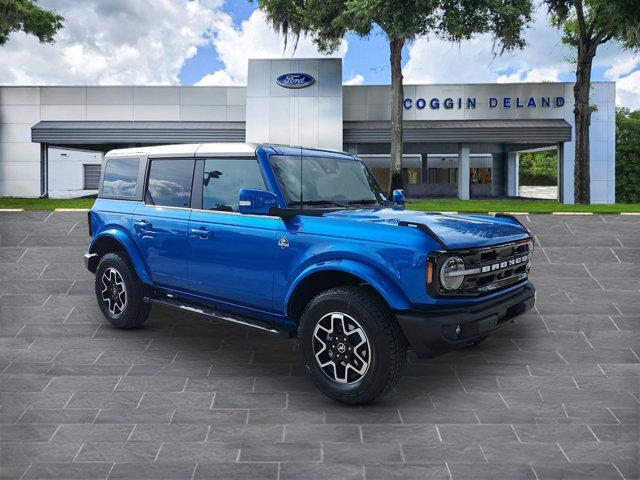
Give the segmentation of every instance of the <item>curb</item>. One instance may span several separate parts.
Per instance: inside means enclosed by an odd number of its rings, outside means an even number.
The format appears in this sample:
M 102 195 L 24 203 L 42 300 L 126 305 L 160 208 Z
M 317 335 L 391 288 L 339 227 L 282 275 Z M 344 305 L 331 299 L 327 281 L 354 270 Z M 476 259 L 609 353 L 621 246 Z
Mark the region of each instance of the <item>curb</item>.
M 79 208 L 57 208 L 53 210 L 56 212 L 87 212 L 88 210 L 89 209 Z
M 21 212 L 25 210 L 21 208 L 2 208 L 1 210 L 0 208 L 0 212 Z
M 594 215 L 594 213 L 592 212 L 568 212 L 561 211 L 563 212 L 552 212 L 552 215 Z
M 620 212 L 619 215 L 624 216 L 640 216 L 640 212 Z

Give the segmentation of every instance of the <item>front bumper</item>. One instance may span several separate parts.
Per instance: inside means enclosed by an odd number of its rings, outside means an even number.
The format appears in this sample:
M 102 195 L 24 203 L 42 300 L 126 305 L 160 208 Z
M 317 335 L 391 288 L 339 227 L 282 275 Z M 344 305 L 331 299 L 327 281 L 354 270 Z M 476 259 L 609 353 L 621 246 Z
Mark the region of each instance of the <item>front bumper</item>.
M 424 311 L 396 311 L 396 317 L 411 347 L 418 357 L 434 357 L 476 341 L 502 326 L 533 307 L 535 303 L 535 288 L 531 282 L 527 282 L 514 293 L 484 302 L 466 307 L 461 307 Z

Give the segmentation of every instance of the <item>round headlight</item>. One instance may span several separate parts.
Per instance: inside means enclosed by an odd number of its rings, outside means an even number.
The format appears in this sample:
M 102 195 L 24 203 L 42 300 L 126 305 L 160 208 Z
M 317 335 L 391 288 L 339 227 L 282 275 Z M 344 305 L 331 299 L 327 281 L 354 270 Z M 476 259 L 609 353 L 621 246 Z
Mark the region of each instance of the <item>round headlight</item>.
M 440 283 L 442 287 L 447 290 L 457 290 L 462 285 L 464 278 L 464 274 L 457 274 L 455 273 L 464 270 L 464 263 L 462 259 L 458 257 L 451 257 L 446 260 L 442 266 L 440 273 Z

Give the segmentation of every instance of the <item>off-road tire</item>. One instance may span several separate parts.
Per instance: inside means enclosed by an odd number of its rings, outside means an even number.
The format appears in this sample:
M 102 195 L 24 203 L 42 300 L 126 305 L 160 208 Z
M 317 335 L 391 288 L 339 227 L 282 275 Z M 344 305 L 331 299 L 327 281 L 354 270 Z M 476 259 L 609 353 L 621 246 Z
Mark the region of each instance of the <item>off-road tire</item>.
M 304 355 L 306 367 L 318 389 L 331 398 L 344 404 L 363 404 L 371 402 L 387 393 L 397 384 L 406 361 L 408 345 L 405 338 L 391 310 L 377 295 L 366 287 L 354 286 L 342 286 L 329 289 L 317 295 L 307 306 L 302 315 L 299 330 L 299 345 Z M 314 351 L 314 333 L 316 326 L 322 319 L 335 312 L 348 315 L 359 324 L 364 331 L 370 345 L 370 361 L 368 369 L 359 380 L 352 383 L 339 383 L 328 375 L 321 367 Z
M 119 253 L 110 253 L 103 256 L 100 260 L 96 270 L 95 283 L 95 292 L 99 307 L 107 320 L 116 328 L 129 329 L 139 327 L 145 322 L 149 315 L 151 308 L 151 304 L 143 302 L 143 285 L 127 258 Z M 126 304 L 120 313 L 110 311 L 109 307 L 105 302 L 103 298 L 104 283 L 103 282 L 103 276 L 108 270 L 112 275 L 115 270 L 122 280 L 126 289 Z

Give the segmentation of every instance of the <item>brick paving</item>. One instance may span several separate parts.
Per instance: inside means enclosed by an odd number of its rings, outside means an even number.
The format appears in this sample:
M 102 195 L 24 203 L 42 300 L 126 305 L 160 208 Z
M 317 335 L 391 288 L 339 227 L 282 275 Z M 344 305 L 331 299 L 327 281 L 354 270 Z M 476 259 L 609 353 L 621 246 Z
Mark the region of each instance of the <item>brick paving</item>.
M 84 269 L 81 256 L 88 240 L 83 213 L 22 212 L 0 214 L 0 478 L 106 478 L 395 479 L 498 479 L 639 478 L 640 217 L 604 216 L 524 216 L 539 241 L 532 276 L 539 290 L 537 308 L 478 346 L 426 361 L 412 358 L 398 387 L 390 396 L 371 406 L 354 408 L 338 405 L 317 392 L 306 375 L 291 341 L 156 307 L 145 327 L 134 331 L 116 331 L 101 317 L 92 294 L 93 278 Z

